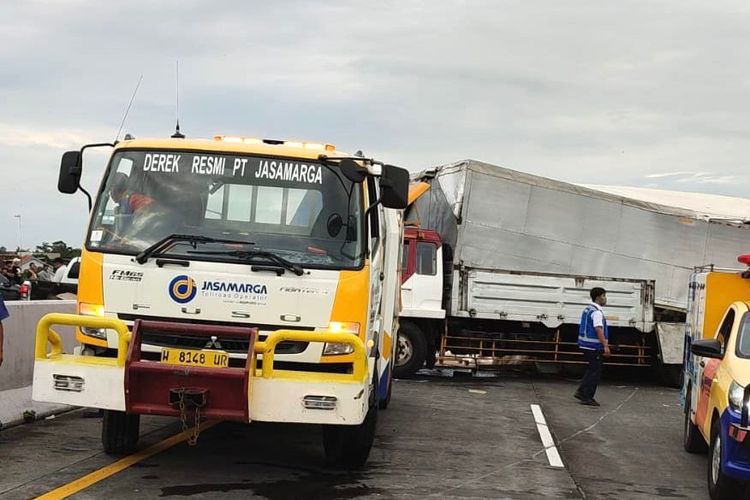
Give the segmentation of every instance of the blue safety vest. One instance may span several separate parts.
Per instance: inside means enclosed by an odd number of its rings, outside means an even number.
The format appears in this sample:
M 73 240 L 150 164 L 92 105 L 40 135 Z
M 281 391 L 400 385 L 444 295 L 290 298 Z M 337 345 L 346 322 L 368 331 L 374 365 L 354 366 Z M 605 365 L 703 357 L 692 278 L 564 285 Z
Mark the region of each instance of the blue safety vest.
M 581 317 L 579 328 L 578 345 L 582 348 L 600 350 L 604 349 L 599 339 L 596 334 L 592 316 L 594 312 L 598 310 L 593 304 L 589 304 L 584 310 Z M 609 340 L 607 320 L 603 316 L 603 330 L 605 339 Z

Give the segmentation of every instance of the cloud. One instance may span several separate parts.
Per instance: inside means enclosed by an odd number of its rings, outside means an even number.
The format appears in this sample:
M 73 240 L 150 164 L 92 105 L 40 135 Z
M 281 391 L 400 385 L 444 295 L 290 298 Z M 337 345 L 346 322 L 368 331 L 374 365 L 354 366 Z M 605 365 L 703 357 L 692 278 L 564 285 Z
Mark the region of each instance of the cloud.
M 92 137 L 99 137 L 108 134 L 115 135 L 111 130 L 78 129 L 62 130 L 57 130 L 44 127 L 30 127 L 22 125 L 0 122 L 0 147 L 10 147 L 39 146 L 57 149 L 69 148 L 78 149 Z
M 663 173 L 655 173 L 646 175 L 645 177 L 650 179 L 663 178 L 667 178 L 680 177 L 694 175 L 694 172 L 667 172 Z
M 666 172 L 664 173 L 655 173 L 646 175 L 646 179 L 664 179 L 672 182 L 679 183 L 708 184 L 731 184 L 739 181 L 740 177 L 736 175 L 727 175 L 715 174 L 707 172 Z
M 711 2 L 668 0 L 661 2 L 529 2 L 392 0 L 340 2 L 306 1 L 266 2 L 227 1 L 212 9 L 197 0 L 117 3 L 49 0 L 40 2 L 0 2 L 0 103 L 0 177 L 14 189 L 0 198 L 0 245 L 14 244 L 13 220 L 4 215 L 23 211 L 29 241 L 56 238 L 80 242 L 87 217 L 80 196 L 61 196 L 55 190 L 60 153 L 83 143 L 112 140 L 140 74 L 144 79 L 124 128 L 138 137 L 170 135 L 175 123 L 175 60 L 180 59 L 180 120 L 189 137 L 221 133 L 330 142 L 347 151 L 360 150 L 415 170 L 468 157 L 578 183 L 641 185 L 746 196 L 750 102 L 746 98 L 750 88 L 745 69 L 750 61 L 750 4 L 741 1 Z M 104 158 L 87 164 L 85 185 L 96 190 Z

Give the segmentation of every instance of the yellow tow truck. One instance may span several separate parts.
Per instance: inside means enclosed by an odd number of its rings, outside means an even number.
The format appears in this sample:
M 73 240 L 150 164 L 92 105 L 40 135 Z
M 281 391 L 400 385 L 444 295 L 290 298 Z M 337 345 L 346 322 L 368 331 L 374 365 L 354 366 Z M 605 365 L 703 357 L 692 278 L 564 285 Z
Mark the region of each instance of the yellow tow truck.
M 114 149 L 97 193 L 89 199 L 91 215 L 81 258 L 77 315 L 47 315 L 37 326 L 33 400 L 104 409 L 102 440 L 105 452 L 124 455 L 137 447 L 140 415 L 164 415 L 182 418 L 184 425 L 207 419 L 322 424 L 326 459 L 336 466 L 355 467 L 365 463 L 373 441 L 378 408 L 387 407 L 390 397 L 399 304 L 400 268 L 403 235 L 402 210 L 407 205 L 408 171 L 372 159 L 344 154 L 327 144 L 221 136 L 210 139 L 131 139 L 111 144 L 93 144 L 63 154 L 58 187 L 63 194 L 79 191 L 85 149 L 109 145 Z M 75 325 L 79 345 L 73 353 L 63 353 L 54 325 Z

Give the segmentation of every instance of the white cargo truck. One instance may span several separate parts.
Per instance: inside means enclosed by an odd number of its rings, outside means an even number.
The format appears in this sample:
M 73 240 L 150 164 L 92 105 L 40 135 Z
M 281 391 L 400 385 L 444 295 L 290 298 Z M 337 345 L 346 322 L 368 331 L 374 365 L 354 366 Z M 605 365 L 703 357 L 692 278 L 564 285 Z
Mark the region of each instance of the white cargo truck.
M 687 284 L 694 267 L 708 263 L 731 267 L 750 241 L 750 227 L 734 213 L 726 218 L 719 212 L 705 213 L 621 196 L 473 161 L 464 161 L 413 175 L 408 213 L 402 279 L 402 309 L 396 373 L 408 377 L 425 364 L 476 369 L 528 362 L 558 365 L 584 363 L 576 344 L 577 327 L 582 310 L 589 301 L 588 290 L 600 285 L 608 291 L 607 315 L 615 351 L 608 364 L 642 367 L 660 366 L 675 383 L 682 363 Z

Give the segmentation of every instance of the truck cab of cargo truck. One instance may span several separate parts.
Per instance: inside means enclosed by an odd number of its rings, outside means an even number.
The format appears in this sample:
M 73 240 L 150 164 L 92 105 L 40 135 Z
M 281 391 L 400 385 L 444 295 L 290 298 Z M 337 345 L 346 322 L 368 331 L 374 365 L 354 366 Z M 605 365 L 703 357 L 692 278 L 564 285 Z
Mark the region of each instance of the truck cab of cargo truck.
M 390 397 L 398 311 L 398 281 L 408 174 L 405 170 L 363 158 L 345 156 L 330 145 L 217 136 L 214 140 L 186 139 L 132 139 L 117 142 L 94 201 L 81 260 L 77 316 L 43 320 L 38 331 L 34 387 L 34 399 L 105 409 L 103 440 L 107 452 L 124 453 L 135 448 L 139 414 L 155 414 L 185 417 L 186 408 L 207 418 L 324 424 L 325 455 L 333 464 L 362 465 L 369 454 L 378 407 L 386 407 Z M 78 190 L 83 156 L 78 151 L 64 154 L 59 187 L 64 193 Z M 75 325 L 80 346 L 72 356 L 62 354 L 49 327 L 57 323 Z
M 400 327 L 395 361 L 397 376 L 408 376 L 420 368 L 426 361 L 429 367 L 434 364 L 436 347 L 434 343 L 434 336 L 425 336 L 425 330 L 438 325 L 446 318 L 446 311 L 444 307 L 444 249 L 440 236 L 436 231 L 407 226 L 404 231 L 404 243 L 401 268 L 401 287 L 402 307 L 400 315 Z

